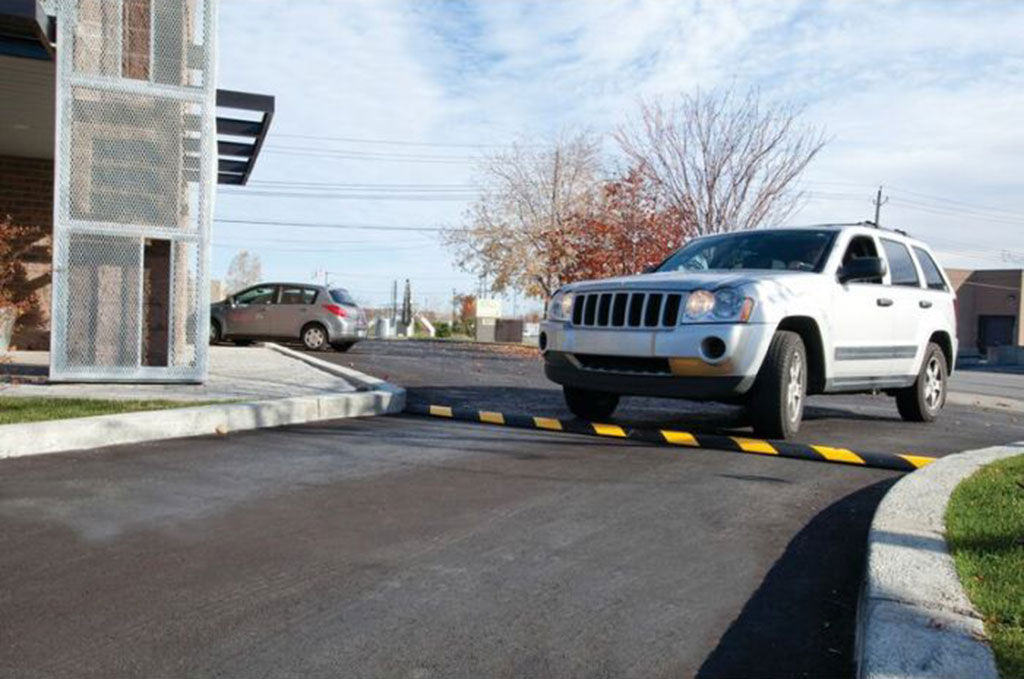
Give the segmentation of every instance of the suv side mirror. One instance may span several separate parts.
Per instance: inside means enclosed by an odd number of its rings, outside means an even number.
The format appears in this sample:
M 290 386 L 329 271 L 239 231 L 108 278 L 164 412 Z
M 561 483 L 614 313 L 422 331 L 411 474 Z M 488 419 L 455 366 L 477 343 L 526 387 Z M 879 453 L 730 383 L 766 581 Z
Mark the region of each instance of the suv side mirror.
M 656 272 L 658 268 L 658 265 L 649 265 L 642 270 L 642 274 L 648 274 Z
M 848 264 L 841 267 L 838 272 L 839 283 L 858 282 L 880 282 L 888 271 L 885 261 L 877 257 L 862 257 L 851 260 Z

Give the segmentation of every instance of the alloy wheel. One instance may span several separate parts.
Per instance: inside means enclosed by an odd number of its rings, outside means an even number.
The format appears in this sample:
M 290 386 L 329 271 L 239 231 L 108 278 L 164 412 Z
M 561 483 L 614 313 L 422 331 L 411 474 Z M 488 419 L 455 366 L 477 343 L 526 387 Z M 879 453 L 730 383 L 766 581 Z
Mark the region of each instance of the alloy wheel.
M 795 423 L 799 421 L 801 415 L 804 396 L 803 369 L 803 360 L 800 352 L 794 352 L 791 359 L 786 389 L 787 416 L 791 422 Z
M 932 355 L 926 365 L 925 374 L 923 399 L 929 411 L 935 411 L 941 406 L 944 390 L 943 377 L 941 365 L 937 356 Z

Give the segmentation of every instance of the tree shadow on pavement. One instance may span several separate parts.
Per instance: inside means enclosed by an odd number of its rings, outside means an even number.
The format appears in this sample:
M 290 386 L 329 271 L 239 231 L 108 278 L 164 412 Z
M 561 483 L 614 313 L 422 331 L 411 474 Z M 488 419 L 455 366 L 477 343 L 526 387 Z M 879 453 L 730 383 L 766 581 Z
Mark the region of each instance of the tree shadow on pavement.
M 820 512 L 795 536 L 699 670 L 698 677 L 708 679 L 786 678 L 855 677 L 854 646 L 858 600 L 865 567 L 866 537 L 875 509 L 884 495 L 898 479 L 894 478 L 873 484 L 843 498 Z

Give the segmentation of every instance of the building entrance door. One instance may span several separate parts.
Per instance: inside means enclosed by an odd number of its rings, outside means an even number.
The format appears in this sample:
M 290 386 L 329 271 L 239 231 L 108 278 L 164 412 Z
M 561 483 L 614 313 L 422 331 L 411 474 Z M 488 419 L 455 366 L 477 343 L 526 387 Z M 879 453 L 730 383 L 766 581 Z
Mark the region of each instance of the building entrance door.
M 979 350 L 983 353 L 990 347 L 1015 345 L 1013 334 L 1016 317 L 1009 315 L 978 315 L 978 340 Z

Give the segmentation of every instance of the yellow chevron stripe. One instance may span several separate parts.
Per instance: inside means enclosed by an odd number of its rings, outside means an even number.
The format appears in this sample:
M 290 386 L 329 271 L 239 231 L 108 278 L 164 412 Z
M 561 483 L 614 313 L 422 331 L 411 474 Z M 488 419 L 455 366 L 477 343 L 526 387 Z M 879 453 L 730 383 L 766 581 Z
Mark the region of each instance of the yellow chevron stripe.
M 694 436 L 688 432 L 667 430 L 661 430 L 661 434 L 667 442 L 672 444 L 699 447 L 699 444 L 695 436 Z
M 900 457 L 911 463 L 916 468 L 921 468 L 935 461 L 936 458 L 906 454 L 901 454 L 897 456 Z
M 561 423 L 558 419 L 542 417 L 534 417 L 533 420 L 536 427 L 538 428 L 556 431 L 561 431 L 562 427 Z
M 430 414 L 434 416 L 448 417 L 449 418 L 453 417 L 452 407 L 445 406 L 431 405 L 429 409 Z
M 496 424 L 505 424 L 504 416 L 499 412 L 485 411 L 479 411 L 479 418 L 481 422 Z
M 830 461 L 840 462 L 863 465 L 866 464 L 865 460 L 853 452 L 848 449 L 817 445 L 810 446 L 817 452 Z
M 596 434 L 603 436 L 618 437 L 626 437 L 626 433 L 621 427 L 614 425 L 595 423 L 590 423 Z
M 741 448 L 745 452 L 773 455 L 778 455 L 778 451 L 767 442 L 762 440 L 737 437 L 731 437 Z

